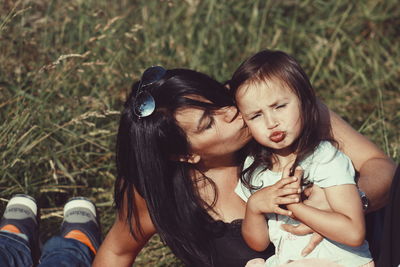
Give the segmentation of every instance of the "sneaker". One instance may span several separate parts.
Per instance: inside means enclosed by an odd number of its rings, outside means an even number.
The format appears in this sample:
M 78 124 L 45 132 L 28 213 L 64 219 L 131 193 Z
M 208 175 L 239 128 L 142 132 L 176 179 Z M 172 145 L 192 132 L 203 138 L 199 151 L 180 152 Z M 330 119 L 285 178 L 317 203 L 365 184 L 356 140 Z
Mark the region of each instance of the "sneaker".
M 85 244 L 95 253 L 98 249 L 101 243 L 101 234 L 99 224 L 97 217 L 96 207 L 93 202 L 86 198 L 82 197 L 76 197 L 69 200 L 64 207 L 64 219 L 61 226 L 61 236 L 68 238 L 73 238 L 78 240 Z M 71 233 L 77 232 L 78 231 L 82 232 L 87 238 L 91 242 L 87 242 L 80 237 L 72 237 Z
M 0 222 L 0 230 L 5 226 L 10 229 L 10 227 L 14 226 L 19 230 L 21 234 L 25 234 L 28 238 L 29 246 L 31 249 L 33 258 L 37 259 L 40 251 L 39 240 L 38 210 L 38 208 L 35 199 L 29 195 L 21 194 L 16 194 L 9 200 L 2 218 Z

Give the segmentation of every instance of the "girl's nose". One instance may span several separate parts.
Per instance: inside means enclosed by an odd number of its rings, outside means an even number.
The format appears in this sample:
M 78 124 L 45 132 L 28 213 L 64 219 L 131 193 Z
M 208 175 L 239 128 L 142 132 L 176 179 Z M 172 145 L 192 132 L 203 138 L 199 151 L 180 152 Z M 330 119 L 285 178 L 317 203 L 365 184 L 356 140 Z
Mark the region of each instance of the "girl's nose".
M 265 123 L 268 129 L 272 129 L 278 126 L 279 124 L 273 116 L 269 115 L 265 115 Z

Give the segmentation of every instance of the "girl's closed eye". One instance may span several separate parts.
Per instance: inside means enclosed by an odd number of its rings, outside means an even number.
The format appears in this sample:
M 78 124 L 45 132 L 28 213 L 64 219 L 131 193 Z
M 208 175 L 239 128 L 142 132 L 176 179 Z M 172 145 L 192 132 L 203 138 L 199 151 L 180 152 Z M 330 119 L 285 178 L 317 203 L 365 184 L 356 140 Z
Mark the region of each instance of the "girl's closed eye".
M 253 120 L 259 117 L 261 115 L 258 113 L 255 114 L 249 117 L 249 120 Z
M 280 109 L 286 107 L 287 105 L 287 103 L 279 105 L 278 106 L 277 104 L 276 109 Z

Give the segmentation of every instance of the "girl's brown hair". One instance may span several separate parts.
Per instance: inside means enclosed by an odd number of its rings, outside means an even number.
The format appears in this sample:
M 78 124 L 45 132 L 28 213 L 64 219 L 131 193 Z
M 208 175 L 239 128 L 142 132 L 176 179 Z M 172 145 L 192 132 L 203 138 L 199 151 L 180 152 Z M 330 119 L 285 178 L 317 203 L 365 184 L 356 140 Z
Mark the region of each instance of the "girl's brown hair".
M 314 151 L 320 142 L 327 139 L 322 130 L 320 123 L 320 114 L 315 93 L 310 82 L 308 77 L 297 61 L 289 55 L 281 51 L 263 50 L 252 56 L 243 62 L 235 72 L 229 82 L 229 87 L 234 98 L 238 89 L 252 83 L 258 83 L 273 79 L 277 79 L 293 91 L 297 96 L 300 102 L 301 115 L 300 113 L 302 129 L 299 136 L 292 145 L 292 149 L 298 153 L 295 161 L 290 171 L 293 176 L 294 170 L 299 163 Z M 254 162 L 247 168 L 243 172 L 242 179 L 245 185 L 252 189 L 250 180 L 254 171 L 260 166 L 265 166 L 265 169 L 272 168 L 272 158 L 273 154 L 270 149 L 260 145 L 253 140 L 248 147 L 249 151 L 249 155 L 253 156 Z

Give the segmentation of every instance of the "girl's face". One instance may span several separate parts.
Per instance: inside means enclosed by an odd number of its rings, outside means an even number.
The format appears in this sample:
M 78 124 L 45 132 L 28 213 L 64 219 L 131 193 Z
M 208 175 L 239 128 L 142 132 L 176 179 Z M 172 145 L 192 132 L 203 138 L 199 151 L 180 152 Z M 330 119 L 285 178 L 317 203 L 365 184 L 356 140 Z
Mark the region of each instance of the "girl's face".
M 302 129 L 300 102 L 298 98 L 287 85 L 275 79 L 254 83 L 240 87 L 236 94 L 236 98 L 239 109 L 246 123 L 257 142 L 266 147 L 273 149 L 275 153 L 285 155 L 294 152 L 289 148 L 299 136 Z
M 178 124 L 187 134 L 191 147 L 191 153 L 199 155 L 202 160 L 208 160 L 213 159 L 217 160 L 220 156 L 234 153 L 243 147 L 251 138 L 250 133 L 243 120 L 240 114 L 237 117 L 237 109 L 234 107 L 226 107 L 215 111 L 209 111 L 199 108 L 184 108 L 179 110 L 175 113 L 175 117 L 178 122 Z

